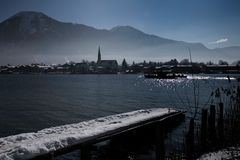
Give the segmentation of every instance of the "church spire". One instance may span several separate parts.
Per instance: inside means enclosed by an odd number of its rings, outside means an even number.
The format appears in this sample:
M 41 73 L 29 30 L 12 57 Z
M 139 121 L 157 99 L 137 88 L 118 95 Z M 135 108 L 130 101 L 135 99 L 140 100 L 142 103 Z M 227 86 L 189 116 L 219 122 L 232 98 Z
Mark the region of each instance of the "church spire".
M 100 45 L 98 48 L 98 58 L 97 63 L 99 64 L 101 62 L 101 58 Z

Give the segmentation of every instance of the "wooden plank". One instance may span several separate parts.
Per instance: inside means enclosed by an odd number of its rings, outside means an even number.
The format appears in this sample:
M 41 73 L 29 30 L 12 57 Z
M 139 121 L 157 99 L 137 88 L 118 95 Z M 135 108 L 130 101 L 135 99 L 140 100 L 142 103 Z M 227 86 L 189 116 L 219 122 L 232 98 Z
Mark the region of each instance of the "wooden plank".
M 55 156 L 58 156 L 71 152 L 80 148 L 85 148 L 83 147 L 89 145 L 93 144 L 110 139 L 121 134 L 134 130 L 138 128 L 146 126 L 152 124 L 162 122 L 168 120 L 172 118 L 180 117 L 184 116 L 185 112 L 179 111 L 178 112 L 174 112 L 157 117 L 144 121 L 129 125 L 130 126 L 121 127 L 114 130 L 110 131 L 97 135 L 84 139 L 82 141 L 77 144 L 60 149 L 53 152 Z M 46 154 L 37 156 L 31 159 L 34 160 L 39 160 L 43 158 L 44 157 L 48 157 L 49 154 L 53 154 L 52 153 L 48 153 Z

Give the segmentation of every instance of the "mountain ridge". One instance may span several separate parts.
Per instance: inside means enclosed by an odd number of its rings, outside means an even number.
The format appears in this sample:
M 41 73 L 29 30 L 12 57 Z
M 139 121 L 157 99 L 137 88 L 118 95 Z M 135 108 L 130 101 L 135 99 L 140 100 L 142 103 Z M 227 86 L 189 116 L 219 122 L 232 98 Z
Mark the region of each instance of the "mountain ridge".
M 1 57 L 0 63 L 25 63 L 29 63 L 34 60 L 43 62 L 50 61 L 47 63 L 60 63 L 67 57 L 80 61 L 82 59 L 96 60 L 97 47 L 100 45 L 102 47 L 104 56 L 109 59 L 115 59 L 120 60 L 124 58 L 137 61 L 145 59 L 148 60 L 158 60 L 163 61 L 173 58 L 182 59 L 188 57 L 187 48 L 191 49 L 193 53 L 197 53 L 193 56 L 201 61 L 205 61 L 203 57 L 208 58 L 212 58 L 217 55 L 220 59 L 223 52 L 221 49 L 209 49 L 201 43 L 192 43 L 173 40 L 146 33 L 131 26 L 116 26 L 108 30 L 106 29 L 99 29 L 82 24 L 77 24 L 66 22 L 61 22 L 52 18 L 41 12 L 27 11 L 22 11 L 1 22 L 0 25 L 0 53 Z M 235 50 L 233 54 L 236 59 Z M 225 48 L 223 53 L 227 52 Z

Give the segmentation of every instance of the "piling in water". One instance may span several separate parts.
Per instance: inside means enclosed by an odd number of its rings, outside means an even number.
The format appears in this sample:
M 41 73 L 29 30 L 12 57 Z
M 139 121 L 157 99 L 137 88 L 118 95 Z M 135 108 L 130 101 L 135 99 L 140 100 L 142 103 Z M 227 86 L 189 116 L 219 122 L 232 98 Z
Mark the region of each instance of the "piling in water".
M 219 140 L 219 142 L 222 143 L 224 139 L 224 130 L 223 115 L 223 103 L 219 103 L 219 111 L 218 126 L 218 134 L 220 142 Z M 222 145 L 221 143 L 220 145 Z
M 211 105 L 210 108 L 209 123 L 208 128 L 209 126 L 209 138 L 210 146 L 214 146 L 214 144 L 216 141 L 216 129 L 215 125 L 216 113 L 215 105 Z
M 164 142 L 165 138 L 164 139 L 165 131 L 165 124 L 164 122 L 160 125 L 161 124 L 157 124 L 157 126 L 155 128 L 156 144 L 156 160 L 164 160 L 165 158 L 165 146 Z
M 91 158 L 91 153 L 90 146 L 86 145 L 83 145 L 80 150 L 80 160 L 90 160 Z
M 191 120 L 190 118 L 189 131 L 186 138 L 186 155 L 188 160 L 193 160 L 194 158 L 194 127 L 195 127 L 194 123 L 194 119 L 192 118 Z
M 207 126 L 208 110 L 206 109 L 202 109 L 202 114 L 201 125 L 201 129 L 200 133 L 201 135 L 200 139 L 201 147 L 202 152 L 205 152 L 206 150 L 207 133 Z

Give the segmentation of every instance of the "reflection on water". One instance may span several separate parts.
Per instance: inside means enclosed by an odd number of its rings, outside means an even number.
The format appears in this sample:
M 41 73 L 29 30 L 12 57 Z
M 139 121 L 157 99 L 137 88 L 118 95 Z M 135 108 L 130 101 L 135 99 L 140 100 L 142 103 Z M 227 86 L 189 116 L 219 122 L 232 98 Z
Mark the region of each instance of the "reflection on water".
M 229 79 L 233 82 L 229 85 L 227 75 L 188 75 L 187 78 L 173 79 L 145 79 L 143 75 L 1 75 L 0 78 L 0 137 L 26 132 L 36 131 L 45 128 L 60 125 L 78 122 L 95 118 L 144 108 L 165 107 L 170 107 L 187 111 L 187 117 L 191 117 L 195 111 L 193 107 L 194 106 L 193 85 L 195 85 L 198 104 L 200 108 L 207 107 L 211 101 L 212 91 L 220 86 L 222 87 L 238 83 L 232 75 Z M 178 138 L 185 134 L 182 130 L 178 129 L 168 134 L 171 140 L 167 139 L 167 143 L 177 145 L 183 142 Z M 147 154 L 141 155 L 145 159 L 153 157 L 151 146 Z M 101 145 L 100 150 L 102 150 L 110 145 Z M 129 159 L 137 155 L 126 154 Z M 179 128 L 186 128 L 186 124 L 184 124 Z M 165 148 L 171 148 L 170 144 Z
M 171 97 L 169 101 L 170 103 L 171 101 L 174 108 L 185 109 L 185 110 L 191 108 L 194 104 L 193 87 L 195 87 L 197 100 L 200 107 L 205 107 L 205 105 L 209 103 L 209 98 L 211 97 L 212 91 L 214 91 L 217 87 L 221 87 L 230 86 L 229 81 L 230 79 L 233 83 L 237 83 L 236 78 L 239 75 L 233 75 L 228 77 L 228 75 L 187 75 L 187 78 L 169 79 L 145 79 L 142 75 L 138 77 L 138 81 L 141 82 L 140 85 L 144 84 L 148 87 L 150 91 L 158 91 L 161 96 L 162 97 L 166 98 L 166 94 L 169 97 Z M 161 93 L 162 91 L 165 95 L 164 97 Z
M 215 88 L 220 86 L 229 85 L 226 77 L 218 75 L 194 76 L 188 75 L 188 78 L 180 79 L 163 80 L 155 79 L 145 79 L 143 75 L 1 75 L 0 78 L 0 130 L 0 137 L 25 132 L 36 131 L 48 127 L 65 124 L 78 122 L 91 119 L 98 117 L 135 110 L 143 108 L 166 107 L 170 107 L 190 111 L 193 105 L 193 78 L 198 89 L 197 96 L 199 100 L 199 105 L 203 107 L 208 103 L 212 92 Z

